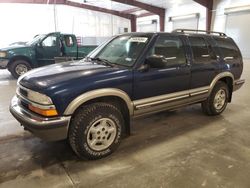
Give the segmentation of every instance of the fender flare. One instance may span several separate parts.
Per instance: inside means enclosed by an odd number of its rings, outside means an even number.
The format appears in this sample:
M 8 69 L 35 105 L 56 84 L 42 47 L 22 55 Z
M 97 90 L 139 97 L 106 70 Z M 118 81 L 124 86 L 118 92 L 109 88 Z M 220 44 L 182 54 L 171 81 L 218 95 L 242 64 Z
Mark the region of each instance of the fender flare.
M 230 77 L 232 80 L 232 84 L 234 84 L 234 75 L 230 72 L 224 72 L 220 73 L 214 78 L 209 87 L 210 88 L 209 93 L 210 94 L 217 82 L 221 79 L 226 77 Z
M 119 89 L 115 88 L 102 88 L 104 89 L 99 89 L 90 91 L 82 94 L 80 95 L 72 101 L 70 103 L 67 107 L 65 111 L 64 110 L 64 115 L 72 115 L 78 107 L 90 100 L 95 99 L 101 97 L 118 97 L 122 99 L 126 104 L 128 108 L 129 112 L 129 113 L 132 117 L 133 113 L 133 104 L 129 96 L 123 91 Z

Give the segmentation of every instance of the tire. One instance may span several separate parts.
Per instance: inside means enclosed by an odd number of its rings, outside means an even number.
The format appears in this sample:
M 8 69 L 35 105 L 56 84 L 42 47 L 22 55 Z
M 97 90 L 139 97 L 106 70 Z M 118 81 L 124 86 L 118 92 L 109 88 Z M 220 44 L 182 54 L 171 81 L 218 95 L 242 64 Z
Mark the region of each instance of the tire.
M 122 115 L 120 111 L 113 105 L 106 103 L 100 103 L 102 102 L 86 105 L 79 109 L 73 117 L 70 125 L 68 138 L 71 146 L 74 152 L 82 159 L 88 159 L 93 160 L 102 158 L 107 156 L 114 152 L 120 144 L 122 136 L 122 133 L 124 133 L 124 120 Z
M 9 65 L 8 69 L 14 78 L 16 78 L 16 79 L 23 74 L 29 71 L 31 68 L 30 64 L 27 61 L 23 60 L 17 60 L 15 61 L 10 63 L 10 67 Z
M 207 100 L 201 103 L 202 109 L 205 114 L 208 115 L 212 116 L 221 114 L 225 109 L 227 105 L 229 97 L 229 90 L 227 84 L 221 81 L 218 81 L 214 87 Z

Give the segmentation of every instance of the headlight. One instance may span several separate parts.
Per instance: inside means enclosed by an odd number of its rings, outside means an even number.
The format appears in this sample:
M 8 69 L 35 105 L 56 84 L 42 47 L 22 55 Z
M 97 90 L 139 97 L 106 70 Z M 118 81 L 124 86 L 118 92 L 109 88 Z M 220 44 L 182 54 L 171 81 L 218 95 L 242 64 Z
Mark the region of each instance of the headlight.
M 5 52 L 0 52 L 0 57 L 3 58 L 7 56 L 7 53 Z
M 28 90 L 27 93 L 27 98 L 31 101 L 41 104 L 45 105 L 49 105 L 53 104 L 51 99 L 47 96 L 38 92 L 32 91 L 33 90 Z

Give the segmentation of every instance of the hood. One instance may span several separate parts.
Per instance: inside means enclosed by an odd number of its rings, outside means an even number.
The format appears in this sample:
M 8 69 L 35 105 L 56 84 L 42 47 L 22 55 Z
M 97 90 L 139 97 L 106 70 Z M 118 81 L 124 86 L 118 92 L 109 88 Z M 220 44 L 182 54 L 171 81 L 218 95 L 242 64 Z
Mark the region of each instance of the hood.
M 0 51 L 6 51 L 9 52 L 7 51 L 20 50 L 27 49 L 31 48 L 31 46 L 25 45 L 15 45 L 6 47 L 0 49 Z
M 20 77 L 18 82 L 23 86 L 29 88 L 33 90 L 45 92 L 45 90 L 52 90 L 59 87 L 64 89 L 68 85 L 83 83 L 88 83 L 93 81 L 97 79 L 101 79 L 100 77 L 111 73 L 120 70 L 120 68 L 107 66 L 99 64 L 97 64 L 92 61 L 80 60 L 82 61 L 76 61 L 66 62 L 58 64 L 55 64 L 32 70 Z
M 28 46 L 29 45 L 25 46 L 8 46 L 10 47 L 0 49 L 0 51 L 4 51 L 7 52 L 7 57 L 5 57 L 9 59 L 11 58 L 18 55 L 29 57 L 33 56 L 34 55 L 34 51 L 32 46 Z

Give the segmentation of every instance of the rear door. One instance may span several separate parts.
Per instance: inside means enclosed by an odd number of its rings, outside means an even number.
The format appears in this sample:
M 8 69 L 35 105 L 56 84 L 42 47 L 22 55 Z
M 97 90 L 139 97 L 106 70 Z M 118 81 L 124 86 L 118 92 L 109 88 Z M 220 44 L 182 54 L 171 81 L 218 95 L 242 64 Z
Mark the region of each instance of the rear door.
M 219 59 L 218 59 L 212 44 L 210 41 L 212 41 L 210 37 L 211 36 L 206 37 L 198 36 L 192 36 L 188 37 L 192 53 L 191 77 L 191 89 L 195 89 L 200 87 L 209 86 L 211 83 L 213 79 L 218 73 L 220 69 L 219 66 Z

